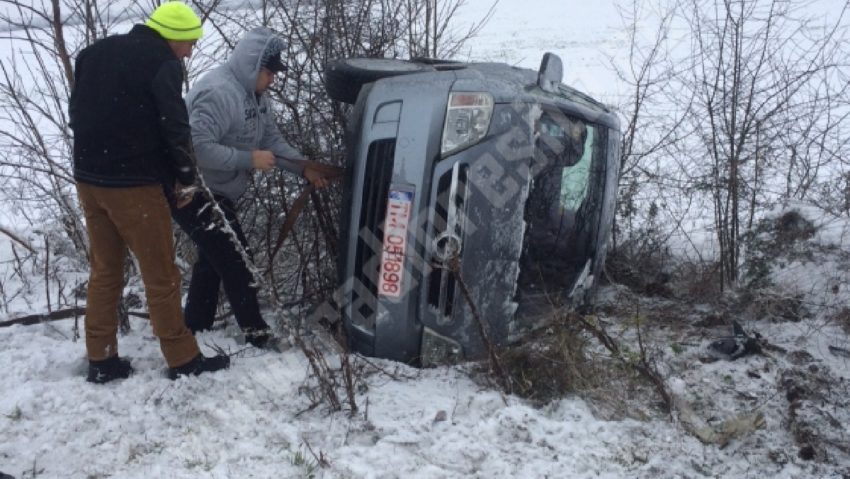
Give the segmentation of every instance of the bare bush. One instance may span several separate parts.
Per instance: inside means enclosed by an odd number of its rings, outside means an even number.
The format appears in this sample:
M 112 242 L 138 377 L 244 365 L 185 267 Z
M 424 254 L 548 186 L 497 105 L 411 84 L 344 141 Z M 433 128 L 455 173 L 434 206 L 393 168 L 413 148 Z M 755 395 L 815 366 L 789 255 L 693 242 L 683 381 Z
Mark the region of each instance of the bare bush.
M 186 88 L 201 74 L 223 61 L 244 31 L 260 24 L 272 27 L 288 41 L 286 56 L 289 73 L 271 92 L 282 130 L 289 141 L 303 151 L 307 157 L 337 166 L 345 165 L 344 142 L 347 108 L 326 98 L 322 76 L 324 66 L 332 59 L 351 56 L 406 57 L 428 55 L 451 55 L 486 22 L 486 18 L 466 31 L 457 31 L 451 21 L 465 0 L 370 0 L 362 3 L 348 0 L 297 1 L 293 0 L 259 0 L 241 3 L 193 0 L 191 4 L 205 21 L 206 34 L 187 66 Z M 125 31 L 141 20 L 160 2 L 153 0 L 52 0 L 35 4 L 21 0 L 0 0 L 0 22 L 5 26 L 12 52 L 0 62 L 0 179 L 0 198 L 24 219 L 45 229 L 61 228 L 75 247 L 71 252 L 82 263 L 88 250 L 85 229 L 75 193 L 71 159 L 72 135 L 68 122 L 67 103 L 74 81 L 73 58 L 84 47 L 105 36 Z M 330 294 L 337 280 L 334 272 L 341 188 L 335 187 L 310 194 L 311 203 L 273 265 L 269 255 L 281 225 L 302 185 L 288 174 L 277 172 L 255 177 L 254 185 L 242 200 L 243 222 L 258 265 L 270 264 L 266 298 L 280 306 L 305 308 Z M 190 249 L 183 238 L 177 250 L 183 253 Z
M 717 257 L 699 257 L 700 261 L 719 264 L 720 290 L 737 286 L 740 274 L 743 236 L 770 207 L 789 198 L 817 203 L 836 212 L 847 211 L 847 182 L 845 176 L 848 140 L 847 25 L 847 5 L 840 7 L 828 18 L 818 17 L 803 1 L 747 0 L 706 2 L 660 0 L 652 3 L 634 2 L 622 12 L 630 28 L 630 61 L 617 71 L 633 92 L 620 108 L 626 118 L 623 147 L 623 181 L 618 228 L 624 238 L 645 223 L 652 204 L 663 213 L 666 230 L 677 243 L 677 250 L 690 247 L 695 253 L 711 251 L 702 240 L 694 242 L 693 231 L 702 229 L 714 236 Z M 657 26 L 655 36 L 640 37 L 638 26 L 654 16 Z M 696 218 L 704 211 L 712 211 L 712 218 Z M 669 198 L 688 199 L 674 202 Z
M 839 70 L 846 62 L 845 33 L 841 28 L 844 11 L 831 23 L 818 27 L 814 18 L 805 18 L 802 3 L 778 1 L 739 0 L 734 2 L 715 2 L 707 7 L 696 1 L 684 10 L 684 17 L 693 32 L 690 74 L 682 80 L 683 90 L 695 99 L 688 121 L 695 135 L 693 170 L 713 199 L 714 224 L 720 251 L 723 284 L 736 285 L 741 263 L 741 240 L 745 230 L 752 226 L 762 208 L 780 199 L 812 199 L 811 186 L 829 178 L 847 142 L 835 135 L 848 127 L 841 109 L 848 95 L 847 84 L 838 79 Z M 773 186 L 784 183 L 784 191 L 775 191 Z
M 439 2 L 431 0 L 373 0 L 362 2 L 327 0 L 316 2 L 299 2 L 284 0 L 265 0 L 255 4 L 255 8 L 235 11 L 207 8 L 209 26 L 222 37 L 221 48 L 210 52 L 220 61 L 245 28 L 259 24 L 271 27 L 284 37 L 288 46 L 284 55 L 288 69 L 282 80 L 270 89 L 280 126 L 287 140 L 311 159 L 335 166 L 345 167 L 345 138 L 349 106 L 332 101 L 327 97 L 322 76 L 325 66 L 333 59 L 356 56 L 381 57 L 411 57 L 425 55 L 452 55 L 487 19 L 458 34 L 451 26 L 454 13 L 466 3 L 462 0 Z M 282 228 L 304 184 L 283 171 L 255 176 L 253 185 L 240 201 L 242 224 L 253 248 L 255 261 L 266 271 L 270 281 L 264 297 L 273 304 L 302 312 L 331 297 L 337 281 L 335 270 L 342 189 L 340 184 L 310 193 L 308 205 L 294 226 L 279 254 L 271 258 Z M 213 57 L 197 55 L 199 64 L 207 65 Z M 201 2 L 195 2 L 200 10 L 205 9 Z

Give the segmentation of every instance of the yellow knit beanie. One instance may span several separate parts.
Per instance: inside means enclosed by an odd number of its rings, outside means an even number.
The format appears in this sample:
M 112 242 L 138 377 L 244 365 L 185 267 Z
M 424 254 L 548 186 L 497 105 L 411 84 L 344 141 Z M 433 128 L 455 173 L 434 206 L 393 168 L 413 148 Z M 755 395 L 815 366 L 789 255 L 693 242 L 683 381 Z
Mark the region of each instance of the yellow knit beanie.
M 203 35 L 201 21 L 191 8 L 182 2 L 175 1 L 171 1 L 162 4 L 155 9 L 146 23 L 147 26 L 157 31 L 161 36 L 167 40 L 182 41 L 198 40 Z

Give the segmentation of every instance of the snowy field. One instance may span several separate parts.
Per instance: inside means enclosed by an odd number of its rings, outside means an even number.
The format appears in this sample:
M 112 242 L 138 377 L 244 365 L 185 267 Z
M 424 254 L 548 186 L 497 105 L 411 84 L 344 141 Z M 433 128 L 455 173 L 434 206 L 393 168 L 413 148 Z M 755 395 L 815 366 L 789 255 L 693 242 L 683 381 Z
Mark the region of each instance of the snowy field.
M 614 2 L 610 1 L 594 2 L 574 2 L 543 0 L 499 0 L 491 18 L 477 37 L 468 42 L 460 56 L 472 60 L 505 62 L 517 66 L 533 69 L 539 68 L 543 52 L 550 51 L 560 56 L 564 64 L 564 83 L 572 86 L 604 101 L 610 101 L 624 93 L 611 70 L 611 61 L 619 62 L 627 45 L 627 38 L 623 31 L 619 14 Z M 460 24 L 471 23 L 484 16 L 494 2 L 485 0 L 470 1 L 460 13 Z
M 776 348 L 733 361 L 706 359 L 707 345 L 729 328 L 710 324 L 719 307 L 634 298 L 621 288 L 604 288 L 601 319 L 614 330 L 628 321 L 627 306 L 634 302 L 650 320 L 646 339 L 656 348 L 670 387 L 711 427 L 742 414 L 761 413 L 765 425 L 735 434 L 725 447 L 701 442 L 683 426 L 682 418 L 666 416 L 635 397 L 631 409 L 615 419 L 599 413 L 597 405 L 569 396 L 541 408 L 478 383 L 464 367 L 418 370 L 379 360 L 357 360 L 363 376 L 355 414 L 329 411 L 326 404 L 315 405 L 305 389 L 311 372 L 304 355 L 295 349 L 261 355 L 234 342 L 231 329 L 199 334 L 199 343 L 208 355 L 218 346 L 234 354 L 231 370 L 169 382 L 159 348 L 146 321 L 131 317 L 131 331 L 119 339 L 120 355 L 132 358 L 136 373 L 128 379 L 100 386 L 85 383 L 85 346 L 76 334 L 74 319 L 0 329 L 0 471 L 16 478 L 248 478 L 314 477 L 321 478 L 732 478 L 843 479 L 850 476 L 850 360 L 840 352 L 850 349 L 840 314 L 850 300 L 847 264 L 828 256 L 787 264 L 777 270 L 775 280 L 817 305 L 831 304 L 826 313 L 796 323 L 732 308 L 723 310 L 724 319 L 739 318 L 747 331 L 758 332 Z M 625 93 L 608 66 L 609 58 L 622 62 L 625 38 L 614 4 L 539 0 L 500 0 L 492 20 L 461 54 L 471 59 L 501 61 L 536 69 L 544 51 L 556 51 L 564 60 L 566 82 L 613 104 Z M 22 247 L 0 234 L 0 279 L 11 302 L 0 306 L 0 321 L 46 311 L 48 300 L 40 271 L 24 271 L 29 283 L 16 282 L 12 248 L 24 255 Z M 847 221 L 825 220 L 808 210 L 819 227 L 817 241 L 840 251 L 850 248 Z M 1 209 L 0 223 L 37 248 L 44 248 L 40 231 L 17 222 L 23 212 Z M 485 13 L 491 1 L 471 0 L 460 20 L 472 21 Z M 819 461 L 800 458 L 801 443 L 808 434 Z M 63 274 L 65 294 L 86 276 L 82 271 Z M 813 2 L 813 8 L 835 8 L 841 1 Z

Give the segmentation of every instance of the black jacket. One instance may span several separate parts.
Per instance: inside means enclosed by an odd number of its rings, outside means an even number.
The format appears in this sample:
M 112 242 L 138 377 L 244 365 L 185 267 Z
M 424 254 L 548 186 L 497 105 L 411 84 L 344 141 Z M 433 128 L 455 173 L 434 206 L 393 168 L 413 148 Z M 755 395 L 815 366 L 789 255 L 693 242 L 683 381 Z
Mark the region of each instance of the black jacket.
M 135 25 L 129 33 L 111 36 L 98 41 L 81 51 L 76 61 L 75 86 L 71 94 L 69 110 L 71 127 L 74 133 L 74 177 L 79 182 L 108 187 L 126 187 L 162 183 L 169 187 L 176 179 L 187 185 L 194 182 L 195 172 L 187 110 L 181 92 L 183 77 L 182 65 L 165 40 L 155 31 L 144 25 Z

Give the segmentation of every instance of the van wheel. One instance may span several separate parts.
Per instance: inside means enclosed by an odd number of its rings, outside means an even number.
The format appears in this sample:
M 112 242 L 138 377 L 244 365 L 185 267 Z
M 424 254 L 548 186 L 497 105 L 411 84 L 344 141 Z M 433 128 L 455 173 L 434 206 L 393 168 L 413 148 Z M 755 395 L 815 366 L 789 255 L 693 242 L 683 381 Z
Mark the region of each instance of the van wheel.
M 363 85 L 373 82 L 382 78 L 431 71 L 435 70 L 432 66 L 395 59 L 370 58 L 351 58 L 333 61 L 325 68 L 325 86 L 330 98 L 337 101 L 352 104 L 356 102 L 359 93 Z

